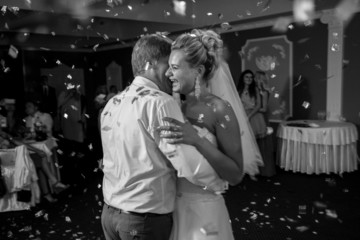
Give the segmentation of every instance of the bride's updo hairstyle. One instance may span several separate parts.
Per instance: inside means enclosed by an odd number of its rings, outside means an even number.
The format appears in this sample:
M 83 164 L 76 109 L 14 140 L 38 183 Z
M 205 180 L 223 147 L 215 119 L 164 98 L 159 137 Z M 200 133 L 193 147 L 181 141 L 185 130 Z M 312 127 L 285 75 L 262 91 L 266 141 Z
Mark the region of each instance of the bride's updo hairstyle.
M 203 77 L 205 81 L 209 80 L 213 75 L 215 71 L 219 64 L 221 50 L 222 52 L 223 42 L 218 34 L 211 30 L 202 30 L 194 29 L 189 33 L 183 34 L 178 37 L 172 44 L 171 50 L 181 50 L 185 52 L 186 56 L 186 60 L 190 65 L 192 67 L 197 67 L 201 65 L 205 66 L 205 71 Z

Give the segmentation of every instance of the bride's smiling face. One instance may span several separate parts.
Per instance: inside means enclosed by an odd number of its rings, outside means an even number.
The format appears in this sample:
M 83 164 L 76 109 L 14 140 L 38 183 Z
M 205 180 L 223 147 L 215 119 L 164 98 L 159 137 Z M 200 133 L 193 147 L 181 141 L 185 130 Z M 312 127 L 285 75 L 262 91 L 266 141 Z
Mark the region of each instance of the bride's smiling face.
M 194 90 L 196 75 L 197 77 L 196 71 L 197 73 L 196 68 L 191 67 L 187 61 L 186 60 L 186 55 L 184 51 L 180 50 L 173 50 L 170 55 L 169 62 L 169 68 L 166 73 L 166 75 L 173 83 L 173 88 L 174 90 L 174 86 L 178 86 L 179 90 L 180 93 L 184 94 L 188 94 Z

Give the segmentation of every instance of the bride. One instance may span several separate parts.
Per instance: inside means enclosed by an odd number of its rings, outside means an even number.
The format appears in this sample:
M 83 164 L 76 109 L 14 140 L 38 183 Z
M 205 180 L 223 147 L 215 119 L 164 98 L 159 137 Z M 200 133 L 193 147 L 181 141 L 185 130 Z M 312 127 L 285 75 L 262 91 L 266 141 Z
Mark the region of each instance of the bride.
M 222 41 L 217 33 L 210 31 L 194 30 L 188 34 L 183 34 L 174 41 L 169 61 L 169 68 L 166 74 L 173 83 L 173 95 L 181 104 L 182 111 L 189 122 L 183 123 L 171 118 L 163 119 L 171 124 L 160 127 L 161 137 L 168 138 L 171 143 L 176 144 L 181 143 L 193 145 L 208 159 L 218 158 L 222 161 L 208 161 L 210 162 L 219 162 L 223 165 L 228 165 L 231 161 L 238 167 L 236 172 L 240 178 L 244 172 L 254 176 L 258 171 L 257 167 L 262 161 L 240 100 L 238 96 L 227 65 L 221 58 Z M 218 193 L 214 193 L 191 183 L 184 178 L 178 178 L 176 209 L 174 213 L 174 225 L 171 240 L 186 240 L 210 239 L 229 240 L 234 239 L 228 212 L 223 197 Z M 220 177 L 232 184 L 236 184 L 230 171 L 226 171 L 226 167 L 213 164 L 212 166 Z M 180 93 L 185 95 L 186 101 L 181 103 Z

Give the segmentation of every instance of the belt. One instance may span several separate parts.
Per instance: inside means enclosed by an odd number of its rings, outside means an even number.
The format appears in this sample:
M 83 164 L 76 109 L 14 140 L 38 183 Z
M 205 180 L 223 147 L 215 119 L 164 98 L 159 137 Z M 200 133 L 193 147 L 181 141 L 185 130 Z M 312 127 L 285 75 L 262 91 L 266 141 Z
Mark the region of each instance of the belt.
M 119 212 L 120 213 L 122 213 L 136 216 L 145 217 L 157 217 L 170 216 L 173 214 L 171 213 L 160 214 L 154 213 L 139 213 L 130 211 L 126 211 L 109 205 L 105 203 L 104 203 L 107 208 L 109 208 Z

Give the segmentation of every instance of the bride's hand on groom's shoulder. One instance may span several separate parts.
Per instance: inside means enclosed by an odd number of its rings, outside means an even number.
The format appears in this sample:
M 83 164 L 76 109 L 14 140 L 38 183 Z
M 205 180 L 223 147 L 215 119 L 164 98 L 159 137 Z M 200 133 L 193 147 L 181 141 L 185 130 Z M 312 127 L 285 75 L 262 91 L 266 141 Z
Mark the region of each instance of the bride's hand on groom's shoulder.
M 196 129 L 192 126 L 190 122 L 186 120 L 185 123 L 179 121 L 173 118 L 168 117 L 163 117 L 163 121 L 169 124 L 167 125 L 162 125 L 157 128 L 157 129 L 160 133 L 160 137 L 164 139 L 168 139 L 168 142 L 172 144 L 176 144 L 181 143 L 195 146 L 198 142 L 200 139 Z

